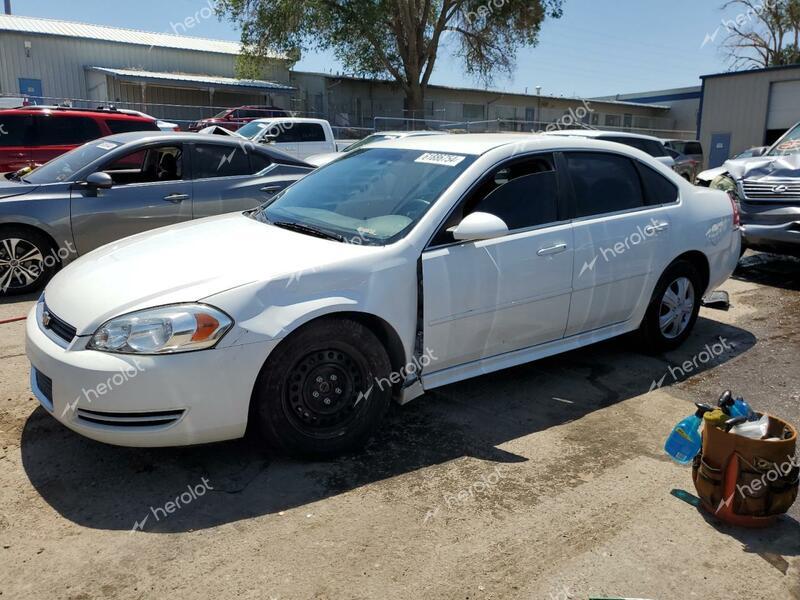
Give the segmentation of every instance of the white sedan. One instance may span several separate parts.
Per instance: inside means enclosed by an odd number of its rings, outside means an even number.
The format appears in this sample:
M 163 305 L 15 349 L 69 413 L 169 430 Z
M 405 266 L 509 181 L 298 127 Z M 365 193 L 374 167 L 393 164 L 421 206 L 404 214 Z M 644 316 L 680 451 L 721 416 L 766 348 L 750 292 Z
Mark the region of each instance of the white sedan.
M 737 210 L 725 193 L 692 186 L 647 154 L 621 145 L 573 137 L 501 135 L 421 136 L 384 142 L 355 151 L 305 177 L 256 210 L 203 219 L 140 234 L 101 248 L 71 263 L 54 277 L 26 321 L 32 392 L 52 416 L 81 435 L 109 443 L 134 446 L 164 446 L 202 443 L 241 437 L 249 426 L 271 445 L 292 455 L 327 456 L 357 447 L 375 430 L 392 399 L 403 403 L 431 389 L 638 330 L 651 349 L 674 349 L 691 333 L 703 296 L 730 277 L 740 254 Z

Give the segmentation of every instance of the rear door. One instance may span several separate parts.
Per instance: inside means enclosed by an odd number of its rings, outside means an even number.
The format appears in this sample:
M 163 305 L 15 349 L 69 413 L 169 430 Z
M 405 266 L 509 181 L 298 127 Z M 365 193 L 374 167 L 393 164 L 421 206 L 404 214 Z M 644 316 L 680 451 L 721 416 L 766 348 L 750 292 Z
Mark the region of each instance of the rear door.
M 32 124 L 32 117 L 28 115 L 13 114 L 9 111 L 0 113 L 0 173 L 14 172 L 31 164 L 31 155 L 29 143 Z
M 111 189 L 94 190 L 75 184 L 71 193 L 72 229 L 78 253 L 82 254 L 107 243 L 138 233 L 192 219 L 192 184 L 189 178 L 182 144 L 158 144 L 138 148 L 126 154 L 112 159 L 100 168 L 111 176 L 115 183 Z
M 256 207 L 269 199 L 291 182 L 297 177 L 256 177 L 254 173 L 259 173 L 273 165 L 268 155 L 251 149 L 247 151 L 245 145 L 204 144 L 192 144 L 193 182 L 193 219 L 225 213 L 241 211 Z
M 31 159 L 34 163 L 42 164 L 74 148 L 87 142 L 105 136 L 97 121 L 87 116 L 70 115 L 54 112 L 38 114 L 33 116 L 31 151 Z
M 573 273 L 573 291 L 566 337 L 628 321 L 649 297 L 656 282 L 666 266 L 670 245 L 670 231 L 674 212 L 678 207 L 678 188 L 669 180 L 649 167 L 623 155 L 603 152 L 576 152 L 565 153 L 566 166 L 571 183 L 573 199 L 575 257 Z

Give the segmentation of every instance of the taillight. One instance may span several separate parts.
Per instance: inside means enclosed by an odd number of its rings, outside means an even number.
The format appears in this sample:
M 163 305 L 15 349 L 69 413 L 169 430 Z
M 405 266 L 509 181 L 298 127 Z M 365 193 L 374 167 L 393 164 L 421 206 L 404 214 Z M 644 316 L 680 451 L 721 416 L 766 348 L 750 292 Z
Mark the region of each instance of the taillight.
M 741 224 L 740 213 L 738 203 L 738 199 L 734 191 L 728 191 L 728 195 L 731 202 L 732 207 L 733 211 L 733 226 L 734 230 L 739 229 Z

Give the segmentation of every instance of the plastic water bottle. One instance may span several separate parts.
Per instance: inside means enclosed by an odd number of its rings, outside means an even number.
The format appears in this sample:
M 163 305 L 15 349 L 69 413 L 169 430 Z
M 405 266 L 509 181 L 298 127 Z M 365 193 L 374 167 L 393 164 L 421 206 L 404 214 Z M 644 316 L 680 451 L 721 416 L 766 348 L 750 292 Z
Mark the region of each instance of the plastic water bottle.
M 707 412 L 714 410 L 712 406 L 698 403 L 696 413 L 685 418 L 676 425 L 667 439 L 664 447 L 665 451 L 672 459 L 681 464 L 689 464 L 700 451 L 702 446 L 702 440 L 700 431 L 703 415 Z
M 744 417 L 749 420 L 756 415 L 748 403 L 742 397 L 734 399 L 731 391 L 729 390 L 724 392 L 718 401 L 718 406 L 723 409 L 726 413 L 732 417 Z

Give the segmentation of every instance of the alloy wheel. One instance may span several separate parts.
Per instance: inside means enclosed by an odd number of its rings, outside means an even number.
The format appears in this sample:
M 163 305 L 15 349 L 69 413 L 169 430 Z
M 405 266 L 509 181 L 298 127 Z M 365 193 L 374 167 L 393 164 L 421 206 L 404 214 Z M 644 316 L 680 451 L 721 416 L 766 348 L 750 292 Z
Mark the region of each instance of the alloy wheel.
M 687 328 L 692 318 L 695 306 L 695 294 L 694 287 L 690 279 L 686 277 L 678 277 L 666 289 L 662 298 L 659 313 L 659 326 L 662 334 L 669 339 L 674 339 L 681 335 Z
M 40 249 L 34 244 L 27 240 L 18 238 L 5 238 L 0 241 L 0 293 L 4 293 L 12 289 L 25 288 L 35 283 L 42 275 L 45 269 L 44 257 Z

